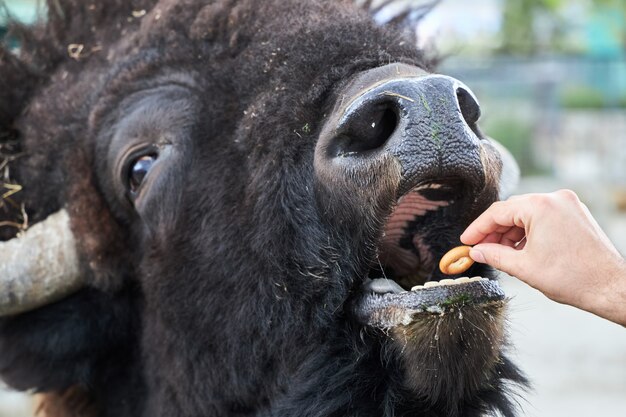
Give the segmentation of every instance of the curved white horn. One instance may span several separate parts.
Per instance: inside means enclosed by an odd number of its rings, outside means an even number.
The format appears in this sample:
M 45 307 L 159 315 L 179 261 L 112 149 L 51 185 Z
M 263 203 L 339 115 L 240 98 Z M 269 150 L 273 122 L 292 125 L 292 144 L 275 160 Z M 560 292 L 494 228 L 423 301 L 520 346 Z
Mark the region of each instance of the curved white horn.
M 66 210 L 60 210 L 30 228 L 20 236 L 5 242 L 0 242 L 0 317 L 25 312 L 59 300 L 84 286 L 84 280 L 80 273 L 78 256 L 74 238 L 70 228 L 70 219 Z

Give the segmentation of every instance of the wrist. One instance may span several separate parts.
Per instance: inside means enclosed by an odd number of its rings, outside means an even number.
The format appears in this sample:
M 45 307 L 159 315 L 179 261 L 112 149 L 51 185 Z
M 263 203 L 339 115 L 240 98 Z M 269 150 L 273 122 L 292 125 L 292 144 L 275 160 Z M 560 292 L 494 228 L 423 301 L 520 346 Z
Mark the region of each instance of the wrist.
M 588 292 L 587 305 L 583 308 L 592 313 L 626 327 L 626 261 L 621 256 L 617 259 L 613 259 L 613 267 L 608 268 L 596 282 L 595 290 Z

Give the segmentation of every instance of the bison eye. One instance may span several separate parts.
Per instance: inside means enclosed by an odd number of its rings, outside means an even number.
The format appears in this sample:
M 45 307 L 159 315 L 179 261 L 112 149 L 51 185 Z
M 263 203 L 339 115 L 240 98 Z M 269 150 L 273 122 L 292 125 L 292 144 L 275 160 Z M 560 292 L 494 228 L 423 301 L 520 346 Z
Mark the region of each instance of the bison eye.
M 152 167 L 157 158 L 157 154 L 151 154 L 142 156 L 134 160 L 131 164 L 129 168 L 128 175 L 128 187 L 131 194 L 133 197 L 138 192 L 145 178 Z

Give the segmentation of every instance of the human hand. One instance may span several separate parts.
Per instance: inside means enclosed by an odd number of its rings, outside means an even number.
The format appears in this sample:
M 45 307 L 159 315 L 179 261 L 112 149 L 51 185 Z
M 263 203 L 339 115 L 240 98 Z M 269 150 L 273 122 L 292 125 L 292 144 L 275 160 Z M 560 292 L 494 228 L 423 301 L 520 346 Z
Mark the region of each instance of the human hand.
M 626 262 L 599 226 L 586 207 L 571 190 L 562 190 L 547 194 L 529 194 L 512 197 L 508 200 L 495 203 L 475 220 L 460 237 L 465 245 L 475 245 L 469 254 L 475 261 L 485 263 L 516 277 L 542 292 L 553 300 L 580 308 L 626 326 Z

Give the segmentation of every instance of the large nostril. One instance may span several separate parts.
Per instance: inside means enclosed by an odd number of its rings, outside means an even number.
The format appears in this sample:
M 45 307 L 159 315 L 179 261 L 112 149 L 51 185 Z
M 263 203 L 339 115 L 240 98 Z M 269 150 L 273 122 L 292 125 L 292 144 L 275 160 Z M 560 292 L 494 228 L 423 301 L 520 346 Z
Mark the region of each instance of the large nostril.
M 481 114 L 479 105 L 472 93 L 462 87 L 458 87 L 456 91 L 457 98 L 461 112 L 466 122 L 471 126 L 475 124 L 479 119 Z
M 335 141 L 334 152 L 336 156 L 344 156 L 376 150 L 384 146 L 395 130 L 398 122 L 397 111 L 393 102 L 380 102 L 366 105 L 348 116 L 348 119 L 342 127 Z

